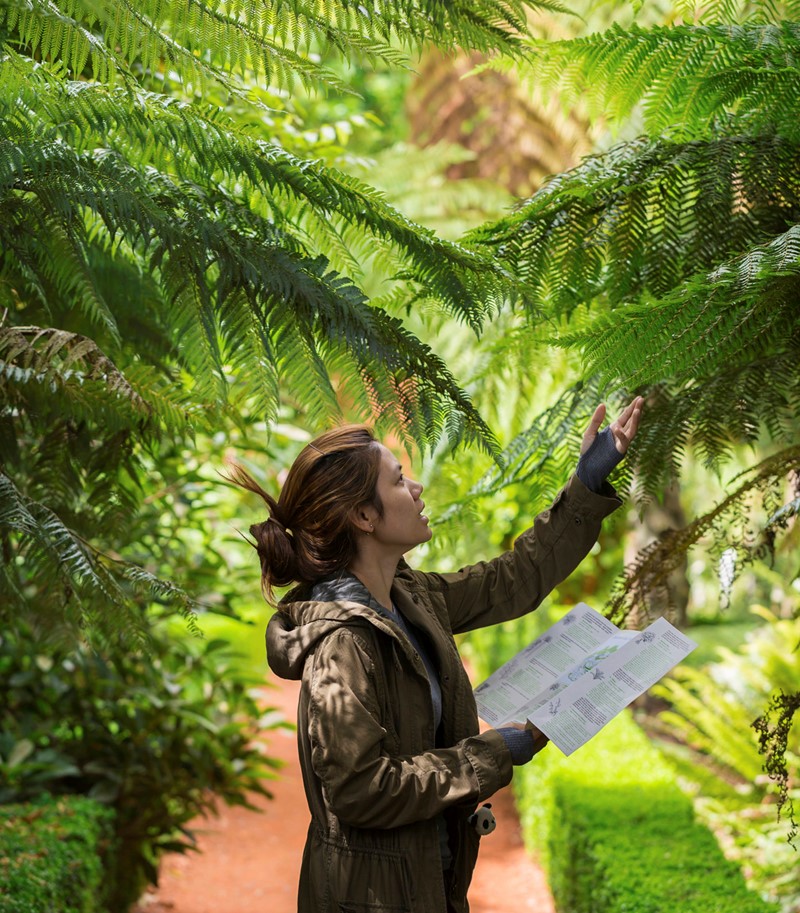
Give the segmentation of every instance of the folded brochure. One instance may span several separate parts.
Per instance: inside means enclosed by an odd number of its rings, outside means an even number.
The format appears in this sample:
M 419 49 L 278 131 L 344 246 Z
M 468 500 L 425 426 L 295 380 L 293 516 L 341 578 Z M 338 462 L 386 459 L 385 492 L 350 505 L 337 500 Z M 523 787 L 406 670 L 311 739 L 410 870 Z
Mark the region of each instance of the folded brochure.
M 493 728 L 512 721 L 531 723 L 543 732 L 565 755 L 569 755 L 591 738 L 617 714 L 687 656 L 698 645 L 662 617 L 642 631 L 622 630 L 585 603 L 579 603 L 560 620 L 506 663 L 474 690 L 479 716 Z

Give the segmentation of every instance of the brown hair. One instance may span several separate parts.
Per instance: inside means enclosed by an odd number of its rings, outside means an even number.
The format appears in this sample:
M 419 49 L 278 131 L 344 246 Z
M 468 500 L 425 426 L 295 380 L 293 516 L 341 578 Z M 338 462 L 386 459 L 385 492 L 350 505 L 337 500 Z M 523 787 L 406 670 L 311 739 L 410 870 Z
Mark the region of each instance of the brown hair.
M 262 588 L 268 601 L 273 602 L 273 588 L 285 586 L 293 582 L 309 583 L 347 567 L 356 555 L 357 543 L 356 528 L 352 521 L 352 510 L 363 504 L 372 504 L 382 516 L 383 509 L 376 491 L 381 459 L 378 443 L 370 429 L 362 425 L 343 425 L 322 434 L 303 448 L 289 470 L 277 501 L 268 493 L 238 464 L 232 463 L 226 478 L 238 485 L 259 495 L 270 510 L 268 519 L 249 527 L 261 564 Z

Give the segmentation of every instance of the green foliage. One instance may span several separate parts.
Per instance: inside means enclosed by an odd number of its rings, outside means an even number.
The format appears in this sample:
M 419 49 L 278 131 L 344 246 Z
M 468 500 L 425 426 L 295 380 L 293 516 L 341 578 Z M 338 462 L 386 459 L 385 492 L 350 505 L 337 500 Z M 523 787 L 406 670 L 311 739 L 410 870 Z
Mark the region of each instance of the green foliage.
M 771 696 L 770 702 L 765 713 L 753 722 L 752 726 L 758 736 L 760 753 L 764 756 L 764 768 L 769 776 L 779 784 L 778 808 L 778 817 L 788 803 L 791 826 L 787 840 L 793 846 L 798 833 L 798 825 L 793 816 L 793 807 L 789 785 L 790 774 L 787 753 L 791 750 L 790 741 L 795 716 L 800 710 L 800 694 L 781 691 Z M 798 751 L 792 751 L 791 760 L 797 759 Z
M 56 910 L 60 913 L 105 913 L 105 887 L 102 861 L 113 844 L 113 812 L 95 801 L 77 796 L 43 797 L 32 803 L 0 805 L 0 913 L 43 913 Z
M 800 762 L 800 726 L 792 719 L 797 708 L 789 696 L 800 678 L 800 619 L 781 619 L 757 605 L 752 611 L 766 620 L 737 651 L 719 647 L 717 661 L 701 669 L 680 668 L 652 690 L 670 702 L 670 708 L 658 717 L 667 734 L 679 740 L 678 748 L 668 740 L 663 749 L 674 756 L 684 778 L 700 791 L 696 802 L 702 818 L 724 838 L 727 853 L 747 869 L 751 885 L 770 894 L 790 911 L 800 895 L 800 885 L 790 852 L 797 832 L 793 802 L 797 797 L 797 773 Z
M 249 806 L 248 794 L 269 795 L 265 783 L 274 766 L 255 739 L 263 713 L 262 729 L 277 726 L 250 690 L 261 680 L 238 670 L 224 641 L 179 638 L 152 631 L 149 652 L 138 651 L 122 641 L 102 654 L 86 648 L 66 649 L 52 642 L 45 632 L 21 628 L 5 630 L 0 645 L 0 765 L 3 803 L 35 799 L 45 792 L 86 795 L 114 809 L 115 850 L 106 861 L 106 876 L 110 889 L 109 908 L 123 910 L 138 896 L 146 881 L 156 881 L 158 858 L 166 851 L 185 851 L 193 846 L 186 824 L 197 815 L 213 811 L 217 801 Z
M 599 384 L 600 391 L 642 392 L 648 399 L 642 429 L 630 457 L 641 494 L 651 499 L 684 473 L 684 457 L 690 449 L 716 472 L 743 458 L 743 446 L 752 448 L 748 482 L 722 504 L 698 504 L 696 525 L 660 544 L 633 565 L 614 609 L 627 611 L 651 588 L 657 588 L 703 532 L 741 524 L 748 534 L 734 544 L 742 558 L 752 541 L 768 553 L 799 507 L 797 498 L 779 491 L 798 468 L 800 412 L 797 366 L 800 335 L 796 305 L 800 276 L 797 102 L 800 77 L 796 3 L 679 4 L 686 19 L 665 10 L 666 24 L 620 26 L 562 41 L 530 40 L 523 70 L 537 90 L 557 90 L 564 105 L 578 99 L 628 138 L 547 182 L 512 214 L 472 232 L 471 241 L 492 250 L 525 284 L 528 307 L 551 319 L 550 339 L 583 361 L 583 382 Z M 755 511 L 754 494 L 765 500 Z
M 609 611 L 622 618 L 628 614 L 636 602 L 663 586 L 670 572 L 676 568 L 689 548 L 701 542 L 718 555 L 726 554 L 733 573 L 739 573 L 743 567 L 758 561 L 769 561 L 774 555 L 776 539 L 788 528 L 800 505 L 800 500 L 795 496 L 785 504 L 786 476 L 793 472 L 800 454 L 800 447 L 794 446 L 778 451 L 737 477 L 738 486 L 705 514 L 695 517 L 685 528 L 669 530 L 641 551 L 634 566 L 627 569 L 625 578 L 618 582 L 609 604 Z M 786 537 L 791 546 L 791 534 Z
M 584 360 L 584 383 L 644 393 L 648 401 L 642 428 L 629 458 L 641 493 L 651 499 L 684 473 L 684 457 L 690 449 L 718 473 L 750 447 L 749 465 L 717 504 L 701 503 L 688 527 L 669 531 L 641 552 L 615 590 L 607 611 L 620 619 L 663 589 L 691 547 L 701 542 L 728 556 L 734 571 L 773 554 L 780 536 L 789 539 L 800 504 L 796 482 L 800 465 L 800 392 L 797 369 L 800 335 L 796 303 L 800 285 L 797 102 L 800 79 L 796 4 L 756 4 L 744 11 L 724 4 L 697 13 L 698 24 L 619 28 L 569 41 L 532 43 L 529 64 L 530 79 L 592 104 L 612 121 L 638 114 L 644 135 L 584 161 L 572 171 L 553 178 L 509 216 L 472 233 L 472 240 L 493 250 L 525 283 L 530 308 L 554 320 L 553 341 Z M 775 738 L 764 732 L 770 770 L 783 768 L 781 734 L 787 731 L 797 707 L 796 678 L 784 696 Z M 544 452 L 561 444 L 564 432 L 559 426 L 544 438 Z M 700 19 L 717 15 L 742 21 L 705 24 Z M 751 774 L 762 767 L 756 751 L 749 758 Z M 740 763 L 751 744 L 731 753 Z M 750 706 L 751 719 L 765 710 Z
M 654 135 L 674 127 L 699 132 L 715 128 L 725 113 L 734 112 L 756 130 L 762 126 L 798 137 L 789 108 L 778 110 L 771 107 L 777 98 L 792 103 L 800 84 L 795 57 L 800 37 L 795 19 L 797 14 L 770 3 L 754 3 L 752 16 L 735 12 L 730 25 L 719 21 L 708 7 L 703 10 L 698 23 L 641 28 L 635 25 L 624 28 L 615 25 L 603 32 L 568 41 L 531 42 L 528 79 L 539 81 L 542 91 L 558 86 L 565 102 L 577 96 L 589 104 L 590 113 L 619 122 L 640 110 L 646 131 Z
M 396 64 L 403 59 L 394 44 L 416 49 L 427 42 L 510 50 L 517 46 L 519 34 L 525 30 L 525 2 L 484 0 L 443 5 L 426 2 L 390 2 L 372 10 L 336 0 L 313 4 L 296 0 L 277 0 L 258 10 L 240 0 L 226 5 L 153 1 L 120 8 L 82 2 L 54 6 L 41 2 L 7 4 L 6 28 L 15 30 L 31 55 L 66 63 L 75 74 L 86 72 L 101 83 L 118 76 L 130 78 L 131 61 L 144 71 L 161 71 L 167 62 L 176 69 L 180 80 L 198 92 L 210 81 L 220 81 L 228 90 L 241 89 L 241 74 L 252 73 L 266 83 L 292 89 L 297 79 L 314 89 L 321 83 L 340 85 L 338 78 L 315 59 L 314 51 L 322 47 L 346 58 L 364 58 Z M 557 3 L 541 3 L 543 8 L 559 8 Z
M 331 126 L 317 119 L 307 132 L 301 116 L 321 86 L 346 95 L 356 61 L 388 69 L 408 66 L 412 54 L 431 41 L 447 49 L 459 44 L 491 52 L 518 53 L 530 3 L 466 0 L 445 4 L 401 0 L 369 9 L 335 1 L 276 0 L 257 11 L 247 4 L 9 2 L 0 9 L 0 469 L 2 477 L 0 597 L 3 603 L 64 626 L 114 637 L 122 630 L 142 633 L 140 613 L 152 600 L 191 615 L 199 602 L 167 559 L 178 550 L 162 530 L 157 553 L 142 558 L 133 544 L 137 527 L 159 527 L 159 485 L 150 486 L 149 473 L 201 435 L 277 421 L 288 402 L 315 429 L 344 416 L 369 421 L 412 447 L 475 442 L 496 456 L 495 437 L 445 363 L 395 316 L 402 309 L 431 303 L 476 331 L 517 292 L 517 281 L 490 256 L 442 238 L 406 217 L 375 188 L 339 168 L 347 159 L 330 146 L 366 113 L 352 106 Z M 368 263 L 379 262 L 388 278 L 377 301 L 366 296 Z M 185 535 L 175 522 L 173 539 Z
M 739 868 L 724 858 L 711 833 L 694 819 L 690 801 L 678 788 L 672 771 L 624 712 L 567 761 L 551 746 L 530 765 L 521 768 L 515 780 L 525 833 L 543 857 L 557 906 L 578 913 L 660 913 L 679 909 L 684 913 L 719 913 L 735 909 L 739 913 L 764 913 L 776 909 L 746 889 Z

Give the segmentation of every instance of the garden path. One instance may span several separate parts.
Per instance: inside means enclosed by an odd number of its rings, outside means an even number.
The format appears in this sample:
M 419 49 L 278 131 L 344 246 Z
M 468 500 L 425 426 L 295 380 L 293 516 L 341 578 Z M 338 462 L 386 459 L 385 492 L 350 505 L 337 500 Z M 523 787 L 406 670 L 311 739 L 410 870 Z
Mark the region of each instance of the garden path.
M 308 821 L 294 733 L 286 730 L 270 731 L 268 752 L 286 763 L 276 780 L 269 785 L 274 797 L 271 801 L 257 796 L 253 800 L 262 813 L 221 806 L 219 816 L 194 821 L 191 826 L 197 835 L 199 852 L 188 855 L 167 855 L 162 861 L 159 888 L 150 890 L 131 913 L 296 913 L 296 888 Z M 542 871 L 525 852 L 510 787 L 493 796 L 492 805 L 499 825 L 494 833 L 484 838 L 470 893 L 470 913 L 554 913 L 553 902 Z M 282 711 L 288 719 L 294 719 L 299 684 L 282 681 L 265 691 L 265 703 Z

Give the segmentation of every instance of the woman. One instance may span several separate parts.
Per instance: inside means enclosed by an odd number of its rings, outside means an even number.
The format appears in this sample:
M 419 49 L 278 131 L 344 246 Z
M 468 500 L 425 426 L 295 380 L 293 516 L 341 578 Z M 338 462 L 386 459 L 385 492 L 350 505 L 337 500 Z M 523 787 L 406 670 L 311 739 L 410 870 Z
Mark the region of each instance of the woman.
M 604 478 L 625 453 L 638 425 L 642 401 L 637 397 L 604 432 L 597 433 L 606 410 L 599 406 L 584 436 L 578 469 L 549 509 L 500 557 L 447 574 L 421 573 L 404 562 L 405 552 L 432 538 L 420 484 L 405 476 L 396 458 L 362 426 L 344 426 L 325 433 L 303 449 L 289 471 L 277 502 L 240 468 L 233 470 L 233 480 L 263 497 L 269 509 L 269 519 L 253 526 L 266 596 L 271 600 L 274 588 L 299 583 L 279 604 L 266 629 L 269 666 L 279 677 L 302 681 L 298 712 L 298 741 L 304 784 L 312 818 L 302 864 L 298 908 L 301 913 L 405 913 L 467 913 L 467 893 L 480 838 L 469 822 L 478 804 L 510 781 L 514 764 L 526 763 L 548 740 L 516 723 L 480 734 L 473 693 L 452 635 L 514 618 L 533 610 L 578 564 L 594 544 L 603 518 L 621 503 Z

